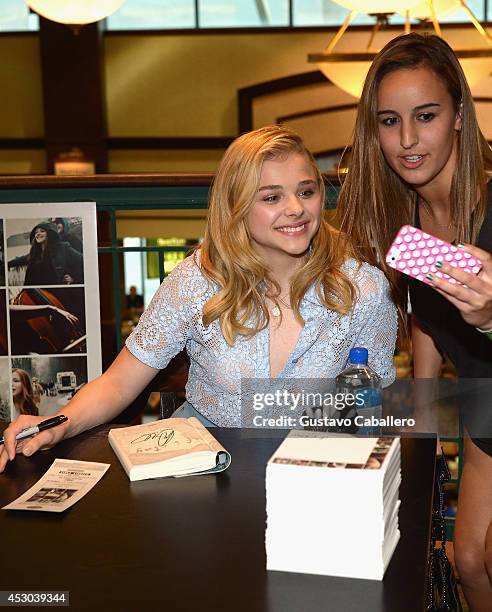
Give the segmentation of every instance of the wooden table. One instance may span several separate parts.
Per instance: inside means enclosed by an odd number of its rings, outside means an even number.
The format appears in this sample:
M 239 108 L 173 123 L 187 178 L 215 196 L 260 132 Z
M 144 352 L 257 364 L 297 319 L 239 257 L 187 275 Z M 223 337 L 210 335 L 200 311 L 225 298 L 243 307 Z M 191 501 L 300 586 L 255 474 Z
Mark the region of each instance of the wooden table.
M 435 439 L 402 439 L 402 473 L 400 522 L 401 538 L 383 582 L 378 582 L 266 571 L 264 542 L 265 520 L 265 464 L 280 442 L 280 437 L 260 437 L 256 431 L 217 428 L 212 432 L 232 454 L 233 461 L 228 471 L 220 475 L 146 481 L 130 483 L 107 442 L 108 425 L 63 442 L 55 449 L 40 453 L 29 459 L 19 456 L 0 477 L 0 506 L 11 502 L 39 479 L 56 457 L 108 462 L 112 466 L 97 486 L 76 505 L 61 515 L 21 511 L 0 511 L 1 554 L 0 590 L 59 590 L 70 591 L 70 610 L 203 612 L 224 610 L 230 612 L 359 612 L 364 611 L 417 612 L 423 609 L 434 468 Z

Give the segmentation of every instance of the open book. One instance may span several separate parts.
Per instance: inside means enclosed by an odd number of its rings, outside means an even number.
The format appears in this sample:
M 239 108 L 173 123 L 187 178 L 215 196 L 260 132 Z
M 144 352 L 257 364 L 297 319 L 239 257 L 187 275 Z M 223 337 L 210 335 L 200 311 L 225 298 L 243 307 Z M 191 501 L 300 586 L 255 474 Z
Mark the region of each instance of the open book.
M 221 472 L 226 469 L 231 461 L 231 456 L 195 417 L 188 418 L 172 418 L 130 427 L 111 429 L 107 438 L 131 481 L 162 477 Z

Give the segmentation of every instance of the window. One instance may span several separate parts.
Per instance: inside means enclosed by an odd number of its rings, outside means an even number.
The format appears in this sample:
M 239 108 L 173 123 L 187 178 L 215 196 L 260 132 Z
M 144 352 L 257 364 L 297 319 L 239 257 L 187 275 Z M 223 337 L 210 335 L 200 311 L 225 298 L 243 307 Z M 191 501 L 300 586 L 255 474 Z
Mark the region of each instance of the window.
M 337 26 L 341 25 L 349 13 L 349 10 L 335 3 L 328 0 L 293 0 L 293 26 L 317 26 L 321 25 L 332 26 Z M 448 14 L 437 16 L 441 24 L 446 23 L 469 22 L 470 20 L 465 10 L 456 2 L 456 9 Z M 485 19 L 485 4 L 484 0 L 466 0 L 470 9 L 479 20 Z M 353 20 L 351 25 L 370 25 L 374 24 L 374 18 L 364 14 L 360 14 Z M 403 25 L 406 18 L 402 15 L 395 15 L 390 18 L 390 23 L 396 25 Z M 490 16 L 492 17 L 492 10 L 489 9 Z M 411 21 L 415 23 L 419 23 L 416 19 Z
M 265 27 L 338 26 L 342 24 L 348 14 L 348 10 L 330 0 L 127 0 L 122 8 L 106 21 L 108 29 L 166 29 L 189 28 Z M 470 22 L 463 8 L 455 12 L 439 18 L 441 23 L 462 22 Z M 480 21 L 485 18 L 485 0 L 468 0 L 469 7 Z M 374 19 L 367 15 L 361 13 L 352 21 L 353 25 L 370 25 L 374 23 Z M 404 16 L 396 15 L 391 18 L 391 24 L 404 24 Z
M 190 28 L 196 27 L 195 6 L 194 0 L 126 0 L 122 7 L 115 13 L 107 19 L 107 30 L 173 29 Z
M 0 5 L 0 31 L 7 31 L 11 32 L 20 31 L 36 31 L 39 27 L 39 20 L 37 15 L 30 12 L 28 7 L 24 0 L 1 0 Z
M 126 0 L 120 10 L 107 19 L 106 26 L 107 30 L 165 30 L 202 28 L 293 27 L 338 26 L 342 24 L 349 11 L 331 0 Z M 0 32 L 35 31 L 39 28 L 38 16 L 30 12 L 24 0 L 0 0 Z M 480 21 L 486 18 L 492 19 L 492 3 L 485 0 L 467 0 L 469 7 Z M 440 23 L 470 22 L 465 10 L 456 3 L 457 11 L 439 18 Z M 374 19 L 367 15 L 361 14 L 353 20 L 352 25 L 369 25 L 374 23 Z M 396 15 L 389 20 L 391 24 L 404 24 L 404 16 Z
M 454 11 L 448 15 L 439 18 L 441 23 L 457 23 L 462 22 L 466 23 L 470 22 L 470 18 L 466 12 L 463 8 L 458 8 L 458 10 Z M 467 4 L 470 9 L 480 22 L 481 21 L 486 19 L 485 10 L 486 2 L 483 0 L 467 0 Z
M 293 26 L 318 26 L 322 25 L 331 26 L 339 26 L 344 22 L 349 12 L 349 10 L 336 3 L 323 0 L 294 0 L 293 5 Z M 373 19 L 367 15 L 358 15 L 351 25 L 362 25 L 375 23 Z
M 200 27 L 208 28 L 221 27 L 236 27 L 289 26 L 289 0 L 199 0 L 199 21 Z

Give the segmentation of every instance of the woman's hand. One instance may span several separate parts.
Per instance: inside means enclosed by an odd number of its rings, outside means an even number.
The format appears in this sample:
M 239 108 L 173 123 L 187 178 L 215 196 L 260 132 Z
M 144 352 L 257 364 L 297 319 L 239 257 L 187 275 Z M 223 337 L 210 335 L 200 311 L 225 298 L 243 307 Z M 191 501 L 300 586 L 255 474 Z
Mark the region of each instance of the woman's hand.
M 487 330 L 492 328 L 492 255 L 486 251 L 474 246 L 466 244 L 463 248 L 466 252 L 482 261 L 483 266 L 478 275 L 473 275 L 458 268 L 445 263 L 439 269 L 461 283 L 456 285 L 438 277 L 434 274 L 430 282 L 433 287 L 459 310 L 464 320 L 472 326 Z
M 74 315 L 69 312 L 51 305 L 50 309 L 56 312 L 56 313 L 67 320 L 71 325 L 75 326 L 79 323 L 79 319 Z
M 40 449 L 50 448 L 62 440 L 65 434 L 67 427 L 66 423 L 45 430 L 29 438 L 26 438 L 20 441 L 15 441 L 15 436 L 23 430 L 36 425 L 41 422 L 47 419 L 46 415 L 41 417 L 29 415 L 20 415 L 17 419 L 10 424 L 4 432 L 4 444 L 0 446 L 0 473 L 3 472 L 8 461 L 14 459 L 17 453 L 29 456 L 33 454 Z
M 110 421 L 134 400 L 152 380 L 159 371 L 147 365 L 137 359 L 125 346 L 113 363 L 102 375 L 83 386 L 63 409 L 63 414 L 69 418 L 65 423 L 45 430 L 22 442 L 16 443 L 15 437 L 17 433 L 46 419 L 47 416 L 39 417 L 27 415 L 20 415 L 4 432 L 5 444 L 0 446 L 0 473 L 4 470 L 7 462 L 14 459 L 17 452 L 30 456 L 41 448 L 50 448 L 65 438 L 72 437 L 100 424 Z
M 66 273 L 63 277 L 63 280 L 64 284 L 69 284 L 69 285 L 74 283 L 74 279 L 73 278 L 70 274 Z

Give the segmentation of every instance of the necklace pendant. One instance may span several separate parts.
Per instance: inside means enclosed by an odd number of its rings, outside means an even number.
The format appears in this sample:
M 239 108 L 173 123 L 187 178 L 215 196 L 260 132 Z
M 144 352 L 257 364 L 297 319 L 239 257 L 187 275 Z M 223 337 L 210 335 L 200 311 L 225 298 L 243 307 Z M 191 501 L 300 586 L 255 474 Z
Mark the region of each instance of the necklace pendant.
M 280 317 L 281 315 L 281 311 L 279 307 L 278 306 L 274 306 L 271 310 L 271 314 L 275 317 Z

